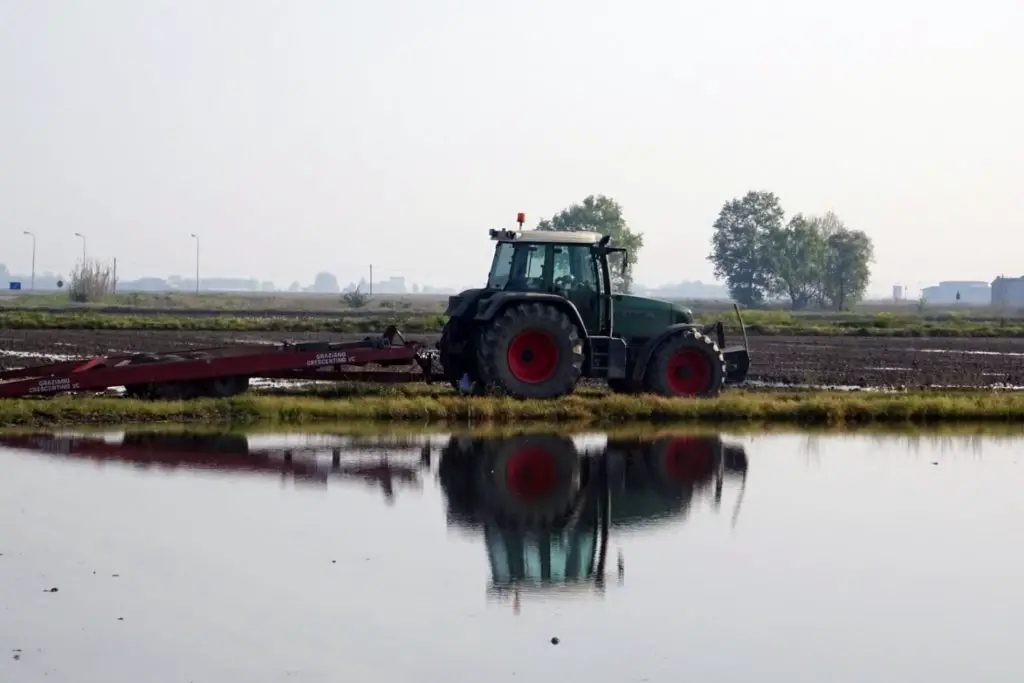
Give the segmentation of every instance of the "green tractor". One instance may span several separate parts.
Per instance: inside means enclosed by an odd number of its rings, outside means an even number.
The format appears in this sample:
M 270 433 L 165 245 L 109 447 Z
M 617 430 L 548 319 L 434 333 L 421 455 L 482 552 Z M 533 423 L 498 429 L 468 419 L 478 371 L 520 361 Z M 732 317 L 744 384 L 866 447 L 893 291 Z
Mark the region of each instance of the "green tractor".
M 490 230 L 495 249 L 486 287 L 466 290 L 448 300 L 447 321 L 438 346 L 445 379 L 462 392 L 499 393 L 519 398 L 548 399 L 571 394 L 580 378 L 605 380 L 612 390 L 622 393 L 650 393 L 671 397 L 713 397 L 726 385 L 744 381 L 750 366 L 745 331 L 744 344 L 726 348 L 723 322 L 699 325 L 690 310 L 665 301 L 612 292 L 609 256 L 626 250 L 610 245 L 610 236 L 589 232 Z M 741 331 L 744 322 L 736 305 Z

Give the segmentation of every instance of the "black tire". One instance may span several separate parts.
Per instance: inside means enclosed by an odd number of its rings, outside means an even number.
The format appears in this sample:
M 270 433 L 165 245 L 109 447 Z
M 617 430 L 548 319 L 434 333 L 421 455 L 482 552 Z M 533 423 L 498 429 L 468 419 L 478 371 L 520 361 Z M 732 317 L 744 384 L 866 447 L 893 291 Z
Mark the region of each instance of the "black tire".
M 478 342 L 478 365 L 483 383 L 515 398 L 546 399 L 563 396 L 572 392 L 581 375 L 584 359 L 583 344 L 576 326 L 565 313 L 552 306 L 535 303 L 527 303 L 509 307 L 486 328 Z
M 461 324 L 453 319 L 449 319 L 443 327 L 438 345 L 440 363 L 442 367 L 444 380 L 454 389 L 458 391 L 460 381 L 464 374 L 468 373 L 471 379 L 479 384 L 477 374 L 466 360 L 466 353 L 452 354 L 451 346 L 453 337 L 457 337 L 456 325 Z M 464 344 L 463 348 L 469 346 Z
M 480 504 L 489 510 L 491 516 L 505 526 L 521 528 L 546 528 L 562 524 L 574 509 L 581 487 L 581 466 L 579 454 L 570 438 L 549 435 L 523 435 L 508 439 L 496 439 L 486 442 L 480 465 L 477 493 Z
M 125 386 L 125 396 L 129 398 L 140 399 L 150 399 L 157 398 L 158 393 L 155 389 L 155 385 L 147 383 L 148 384 L 138 384 Z M 134 354 L 129 361 L 128 365 L 137 365 L 161 362 L 167 360 L 179 360 L 182 358 L 173 354 L 169 356 L 143 352 Z
M 228 376 L 207 379 L 200 382 L 197 393 L 200 396 L 218 398 L 225 398 L 238 395 L 247 391 L 249 387 L 249 378 L 246 376 Z
M 641 392 L 642 386 L 627 378 L 622 379 L 608 379 L 607 384 L 610 390 L 615 393 L 624 394 L 635 394 Z
M 717 396 L 723 387 L 726 375 L 726 364 L 722 353 L 717 344 L 709 337 L 696 330 L 689 329 L 669 338 L 656 349 L 645 371 L 644 384 L 648 391 L 665 397 L 696 397 L 707 398 Z

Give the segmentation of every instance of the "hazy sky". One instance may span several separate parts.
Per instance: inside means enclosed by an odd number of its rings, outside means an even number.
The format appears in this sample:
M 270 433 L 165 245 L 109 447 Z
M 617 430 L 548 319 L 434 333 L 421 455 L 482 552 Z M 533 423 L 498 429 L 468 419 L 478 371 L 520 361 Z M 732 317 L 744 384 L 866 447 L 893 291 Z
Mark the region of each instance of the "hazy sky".
M 492 250 L 486 229 L 513 225 L 516 211 L 525 211 L 531 224 L 594 192 L 620 200 L 633 227 L 646 233 L 636 277 L 645 284 L 712 278 L 707 257 L 712 223 L 723 202 L 754 188 L 778 192 L 788 213 L 835 211 L 853 228 L 866 230 L 877 246 L 872 291 L 889 292 L 892 284 L 1024 274 L 1023 198 L 1019 187 L 1024 161 L 1024 1 L 989 0 L 973 3 L 791 1 L 682 2 L 666 0 L 366 1 L 326 0 L 0 0 L 0 260 L 19 273 L 29 271 L 30 229 L 38 234 L 37 270 L 68 271 L 82 251 L 76 231 L 87 234 L 89 256 L 117 257 L 122 278 L 194 271 L 194 232 L 200 232 L 204 275 L 260 276 L 284 286 L 324 268 L 346 283 L 373 262 L 376 273 L 453 286 L 482 283 Z

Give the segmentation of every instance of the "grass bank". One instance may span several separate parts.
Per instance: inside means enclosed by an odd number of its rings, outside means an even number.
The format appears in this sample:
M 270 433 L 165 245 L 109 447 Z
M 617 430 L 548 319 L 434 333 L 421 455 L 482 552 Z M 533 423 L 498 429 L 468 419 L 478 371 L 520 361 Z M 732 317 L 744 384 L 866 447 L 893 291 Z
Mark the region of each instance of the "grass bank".
M 533 423 L 586 425 L 603 428 L 641 422 L 659 425 L 763 423 L 806 425 L 920 424 L 1024 421 L 1024 394 L 983 392 L 880 394 L 843 394 L 826 392 L 768 393 L 734 391 L 712 400 L 687 400 L 595 394 L 569 397 L 558 401 L 524 401 L 496 398 L 468 398 L 451 395 L 398 395 L 333 398 L 314 396 L 250 395 L 228 399 L 179 402 L 153 402 L 118 398 L 68 397 L 0 401 L 0 426 L 55 426 L 138 423 L 166 423 L 310 425 L 346 422 L 398 422 L 407 424 L 526 425 Z
M 749 422 L 711 423 L 694 422 L 673 424 L 636 422 L 598 426 L 585 423 L 565 423 L 535 422 L 515 424 L 489 423 L 425 423 L 388 421 L 320 422 L 313 424 L 285 424 L 261 421 L 246 424 L 165 422 L 119 424 L 43 425 L 24 425 L 0 428 L 0 438 L 6 435 L 92 435 L 109 434 L 112 430 L 135 434 L 149 434 L 155 437 L 184 435 L 216 437 L 220 436 L 259 437 L 290 435 L 347 438 L 360 445 L 370 447 L 374 445 L 411 446 L 441 434 L 479 438 L 507 438 L 518 435 L 559 433 L 568 436 L 602 434 L 610 438 L 651 440 L 689 436 L 749 437 L 771 435 L 790 435 L 813 438 L 829 436 L 856 436 L 884 443 L 893 439 L 936 441 L 979 438 L 1009 440 L 1024 437 L 1024 423 L 1006 422 L 949 422 L 945 423 L 875 422 L 845 425 Z
M 260 314 L 222 314 L 209 310 L 191 314 L 181 311 L 158 313 L 117 313 L 88 310 L 69 311 L 0 309 L 0 329 L 49 329 L 279 332 L 373 333 L 393 324 L 410 333 L 439 333 L 447 318 L 440 314 L 427 314 L 397 310 L 317 312 L 304 314 L 296 311 Z M 912 316 L 887 313 L 867 314 L 848 314 L 794 313 L 782 311 L 744 311 L 744 320 L 751 335 L 771 336 L 972 337 L 983 338 L 1024 336 L 1024 318 L 975 317 L 952 314 L 929 316 Z M 706 323 L 722 319 L 731 335 L 739 332 L 734 315 L 710 312 L 697 315 L 698 322 Z

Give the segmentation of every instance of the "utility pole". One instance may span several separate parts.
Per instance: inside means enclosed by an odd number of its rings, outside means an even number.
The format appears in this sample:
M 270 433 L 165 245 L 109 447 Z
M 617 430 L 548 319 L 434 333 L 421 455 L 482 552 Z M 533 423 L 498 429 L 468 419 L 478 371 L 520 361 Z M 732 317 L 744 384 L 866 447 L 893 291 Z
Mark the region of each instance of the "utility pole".
M 86 256 L 86 236 L 76 231 L 75 236 L 82 238 L 82 263 L 83 267 L 85 266 Z
M 374 265 L 370 264 L 369 269 L 369 295 L 372 296 L 373 290 L 373 266 Z
M 31 231 L 23 231 L 23 235 L 29 235 L 32 239 L 32 247 L 31 270 L 31 279 L 30 290 L 34 292 L 35 265 L 36 257 L 36 236 Z
M 112 293 L 116 295 L 117 287 L 117 259 L 118 258 L 114 257 L 113 262 L 113 274 L 112 289 Z
M 195 291 L 197 295 L 199 294 L 200 280 L 200 246 L 199 237 L 196 233 L 192 233 L 191 237 L 195 239 L 196 246 L 195 267 L 196 272 L 195 281 L 196 279 Z

